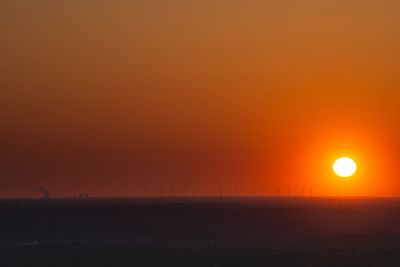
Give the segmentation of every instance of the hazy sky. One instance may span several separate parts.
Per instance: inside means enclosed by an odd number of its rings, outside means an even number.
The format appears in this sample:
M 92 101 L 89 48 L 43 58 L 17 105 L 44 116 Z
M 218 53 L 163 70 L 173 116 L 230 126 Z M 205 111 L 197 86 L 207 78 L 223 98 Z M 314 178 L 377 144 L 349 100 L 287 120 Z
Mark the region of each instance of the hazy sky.
M 36 196 L 35 188 L 42 185 L 61 197 L 83 191 L 98 195 L 117 195 L 142 194 L 145 184 L 154 194 L 173 186 L 173 192 L 182 191 L 185 186 L 190 193 L 215 194 L 221 185 L 227 194 L 238 188 L 240 194 L 251 194 L 253 186 L 267 194 L 276 194 L 278 186 L 283 192 L 290 186 L 293 193 L 300 193 L 303 187 L 313 187 L 316 195 L 387 195 L 400 194 L 399 170 L 400 126 L 400 2 L 387 0 L 357 0 L 191 1 L 145 0 L 141 1 L 103 0 L 0 0 L 0 196 Z M 351 155 L 359 164 L 360 173 L 350 181 L 343 181 L 331 175 L 330 164 L 339 155 Z

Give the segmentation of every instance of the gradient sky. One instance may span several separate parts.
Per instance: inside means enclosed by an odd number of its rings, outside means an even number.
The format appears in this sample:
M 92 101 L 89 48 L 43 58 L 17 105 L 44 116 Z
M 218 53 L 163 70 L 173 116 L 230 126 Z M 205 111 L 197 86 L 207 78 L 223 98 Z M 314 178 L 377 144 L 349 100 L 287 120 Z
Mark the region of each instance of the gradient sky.
M 101 0 L 1 0 L 0 8 L 0 197 L 37 196 L 36 188 L 42 185 L 58 196 L 69 196 L 83 191 L 93 195 L 118 195 L 143 194 L 145 185 L 151 194 L 159 194 L 161 190 L 179 192 L 215 195 L 222 186 L 225 193 L 251 194 L 254 187 L 265 194 L 276 194 L 279 187 L 285 193 L 290 186 L 292 194 L 301 194 L 301 189 L 313 187 L 315 195 L 363 195 L 386 196 L 400 194 L 399 172 L 400 168 L 400 2 L 393 0 L 332 0 L 202 1 L 154 0 L 145 1 Z M 358 162 L 360 172 L 348 181 L 337 178 L 331 172 L 332 161 L 342 155 L 352 156 Z

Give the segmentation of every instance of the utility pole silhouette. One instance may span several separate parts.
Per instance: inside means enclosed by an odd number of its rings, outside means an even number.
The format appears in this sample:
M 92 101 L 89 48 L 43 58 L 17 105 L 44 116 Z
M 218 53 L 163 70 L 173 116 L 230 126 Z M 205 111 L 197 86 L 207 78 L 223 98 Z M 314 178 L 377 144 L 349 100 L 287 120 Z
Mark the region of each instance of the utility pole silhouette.
M 50 194 L 48 190 L 42 187 L 40 187 L 36 189 L 41 192 L 43 194 L 43 198 L 46 199 L 50 198 Z

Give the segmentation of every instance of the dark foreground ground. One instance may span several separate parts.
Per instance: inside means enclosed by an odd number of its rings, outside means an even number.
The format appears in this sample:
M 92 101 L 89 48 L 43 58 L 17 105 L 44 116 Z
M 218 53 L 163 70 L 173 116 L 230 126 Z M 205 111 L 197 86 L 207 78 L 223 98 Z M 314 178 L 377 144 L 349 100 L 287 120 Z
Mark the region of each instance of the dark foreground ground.
M 204 266 L 400 266 L 400 201 L 393 199 L 277 199 L 270 198 L 249 199 L 174 199 L 130 200 L 126 199 L 44 200 L 14 200 L 0 201 L 0 266 Z

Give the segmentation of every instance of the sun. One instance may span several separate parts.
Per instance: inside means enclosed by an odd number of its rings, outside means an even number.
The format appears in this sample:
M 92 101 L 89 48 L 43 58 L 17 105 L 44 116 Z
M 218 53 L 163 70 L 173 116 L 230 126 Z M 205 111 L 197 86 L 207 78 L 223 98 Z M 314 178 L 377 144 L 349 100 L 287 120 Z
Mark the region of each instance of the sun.
M 346 157 L 343 157 L 336 160 L 333 165 L 333 170 L 336 175 L 340 177 L 345 177 L 343 178 L 349 177 L 355 174 L 356 170 L 357 170 L 357 166 L 354 160 L 350 158 Z

